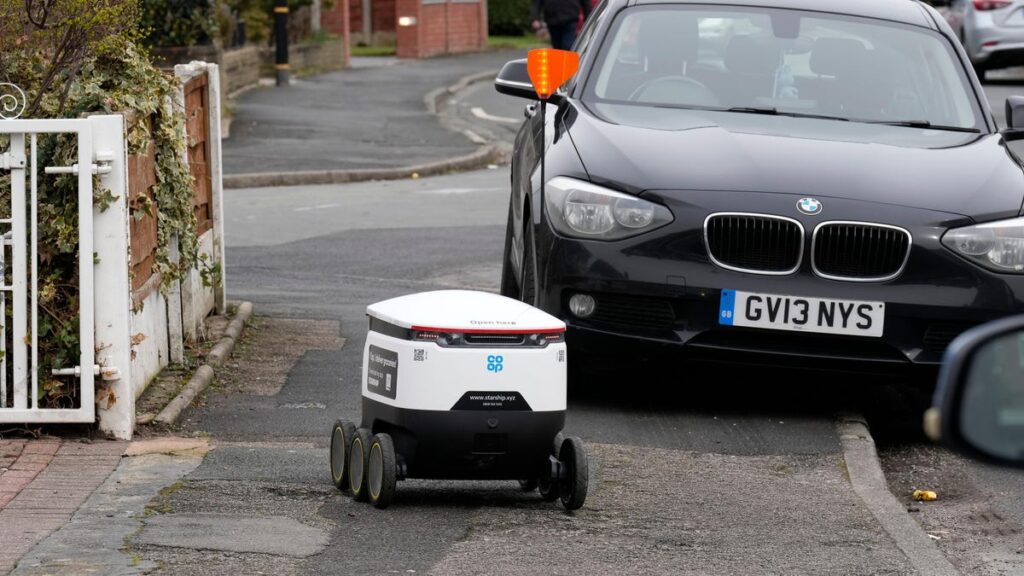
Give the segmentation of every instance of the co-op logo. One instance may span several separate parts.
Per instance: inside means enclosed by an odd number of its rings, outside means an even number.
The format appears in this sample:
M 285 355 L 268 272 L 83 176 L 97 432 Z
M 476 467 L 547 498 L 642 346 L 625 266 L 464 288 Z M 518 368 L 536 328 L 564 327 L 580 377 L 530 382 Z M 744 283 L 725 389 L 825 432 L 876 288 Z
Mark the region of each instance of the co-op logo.
M 487 370 L 490 372 L 497 373 L 503 371 L 503 360 L 504 360 L 502 355 L 489 355 L 487 358 Z

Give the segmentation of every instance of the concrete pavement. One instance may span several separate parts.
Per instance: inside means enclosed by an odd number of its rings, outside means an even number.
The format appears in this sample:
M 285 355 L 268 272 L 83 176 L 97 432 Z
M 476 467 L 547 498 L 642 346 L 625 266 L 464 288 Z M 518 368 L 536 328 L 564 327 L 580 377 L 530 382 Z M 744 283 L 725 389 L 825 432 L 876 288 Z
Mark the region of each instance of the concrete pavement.
M 424 103 L 424 98 L 432 91 L 452 84 L 464 76 L 498 70 L 506 61 L 525 56 L 513 50 L 414 61 L 382 59 L 379 66 L 364 66 L 295 81 L 290 87 L 262 87 L 243 94 L 236 100 L 230 138 L 224 142 L 223 155 L 226 175 L 264 173 L 395 168 L 445 160 L 470 154 L 479 147 L 464 134 L 446 129 Z

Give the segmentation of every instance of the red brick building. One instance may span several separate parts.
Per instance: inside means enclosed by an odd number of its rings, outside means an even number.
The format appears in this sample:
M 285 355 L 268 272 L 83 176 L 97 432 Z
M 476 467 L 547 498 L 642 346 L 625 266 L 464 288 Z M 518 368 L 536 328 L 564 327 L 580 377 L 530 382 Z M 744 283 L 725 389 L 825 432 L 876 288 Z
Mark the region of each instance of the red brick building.
M 322 9 L 320 12 L 320 25 L 323 30 L 329 33 L 337 35 L 344 39 L 344 61 L 347 67 L 351 54 L 350 21 L 349 2 L 342 0 L 335 2 L 331 9 Z
M 397 23 L 396 6 L 396 0 L 348 0 L 349 4 L 350 24 L 350 32 L 354 42 L 372 45 L 389 45 L 395 43 L 395 35 Z M 368 7 L 371 17 L 367 23 L 364 19 L 363 15 Z
M 487 11 L 486 0 L 349 0 L 350 26 L 353 41 L 371 44 L 396 44 L 398 58 L 422 58 L 437 55 L 476 51 L 487 48 Z M 363 17 L 368 7 L 370 12 L 369 22 Z

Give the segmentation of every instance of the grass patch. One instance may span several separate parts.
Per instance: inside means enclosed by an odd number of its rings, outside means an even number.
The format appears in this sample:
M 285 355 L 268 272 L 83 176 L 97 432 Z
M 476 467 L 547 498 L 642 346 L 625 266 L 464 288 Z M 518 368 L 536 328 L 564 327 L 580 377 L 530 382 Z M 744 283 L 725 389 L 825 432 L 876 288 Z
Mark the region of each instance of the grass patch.
M 329 33 L 323 30 L 315 32 L 303 40 L 299 43 L 304 46 L 319 45 L 325 44 L 326 42 L 340 38 L 340 35 Z
M 145 507 L 144 512 L 144 517 L 149 517 L 158 514 L 167 514 L 172 512 L 171 502 L 170 501 L 175 492 L 186 486 L 186 481 L 180 480 L 172 484 L 161 489 L 155 497 L 150 500 Z
M 356 45 L 351 48 L 351 55 L 354 57 L 377 57 L 394 56 L 396 53 L 396 46 L 362 46 Z
M 527 50 L 537 48 L 548 47 L 547 43 L 539 39 L 533 35 L 526 35 L 522 36 L 490 36 L 488 39 L 488 47 L 492 49 L 508 49 Z

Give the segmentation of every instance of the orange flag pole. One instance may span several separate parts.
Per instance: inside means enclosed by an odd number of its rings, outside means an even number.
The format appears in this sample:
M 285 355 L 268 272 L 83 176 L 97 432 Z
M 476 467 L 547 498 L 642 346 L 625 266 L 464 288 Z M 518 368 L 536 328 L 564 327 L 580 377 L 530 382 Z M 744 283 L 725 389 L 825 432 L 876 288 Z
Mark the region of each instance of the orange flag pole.
M 548 48 L 531 50 L 528 54 L 527 67 L 529 76 L 540 101 L 541 131 L 540 167 L 541 171 L 540 206 L 544 206 L 546 150 L 546 102 L 557 89 L 575 74 L 579 66 L 579 56 L 576 52 Z

